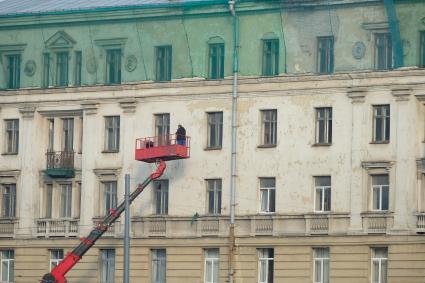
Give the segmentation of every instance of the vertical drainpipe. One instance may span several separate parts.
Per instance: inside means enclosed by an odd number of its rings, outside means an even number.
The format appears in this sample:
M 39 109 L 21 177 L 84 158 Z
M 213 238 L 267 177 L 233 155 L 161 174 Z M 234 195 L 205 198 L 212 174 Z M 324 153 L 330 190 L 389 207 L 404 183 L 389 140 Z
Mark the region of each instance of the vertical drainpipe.
M 234 283 L 234 260 L 235 238 L 234 232 L 235 224 L 235 210 L 236 172 L 236 160 L 237 128 L 237 99 L 238 93 L 237 89 L 238 75 L 238 69 L 239 33 L 238 20 L 235 9 L 235 0 L 231 0 L 228 2 L 230 11 L 232 18 L 232 28 L 234 45 L 233 56 L 233 75 L 232 98 L 232 124 L 231 147 L 231 172 L 230 195 L 230 216 L 229 239 L 229 283 Z

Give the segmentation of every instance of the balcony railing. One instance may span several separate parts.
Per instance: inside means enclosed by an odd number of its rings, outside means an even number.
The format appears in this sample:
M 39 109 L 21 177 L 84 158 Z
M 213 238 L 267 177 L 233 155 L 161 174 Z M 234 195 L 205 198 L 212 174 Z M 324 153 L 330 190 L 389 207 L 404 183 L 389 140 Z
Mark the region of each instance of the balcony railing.
M 421 233 L 425 233 L 425 212 L 424 212 L 417 214 L 417 232 Z
M 392 228 L 393 217 L 391 213 L 387 212 L 365 212 L 367 213 L 362 213 L 363 225 L 363 230 L 367 233 L 387 233 L 388 230 Z
M 61 151 L 53 152 L 55 151 L 50 151 L 46 153 L 47 162 L 46 163 L 46 169 L 45 173 L 50 176 L 55 177 L 73 177 L 75 173 L 74 166 L 74 151 Z
M 15 232 L 15 229 L 16 219 L 10 218 L 3 218 L 5 219 L 0 219 L 0 237 L 13 237 Z
M 50 237 L 76 237 L 78 234 L 78 228 L 79 220 L 73 219 L 38 219 L 37 222 L 37 236 L 49 238 Z

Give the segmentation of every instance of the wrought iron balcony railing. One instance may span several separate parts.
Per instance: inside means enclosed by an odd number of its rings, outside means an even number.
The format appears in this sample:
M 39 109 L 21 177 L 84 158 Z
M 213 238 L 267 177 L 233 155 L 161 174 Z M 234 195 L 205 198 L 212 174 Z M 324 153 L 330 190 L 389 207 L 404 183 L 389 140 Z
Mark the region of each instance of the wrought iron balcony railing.
M 46 153 L 47 159 L 47 168 L 45 169 L 74 169 L 74 152 L 72 151 L 51 151 Z

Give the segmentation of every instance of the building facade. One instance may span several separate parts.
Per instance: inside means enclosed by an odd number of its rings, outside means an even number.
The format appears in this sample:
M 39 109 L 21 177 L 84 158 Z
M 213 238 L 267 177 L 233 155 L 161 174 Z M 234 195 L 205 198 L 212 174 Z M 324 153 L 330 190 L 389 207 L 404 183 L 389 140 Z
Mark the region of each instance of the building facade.
M 48 5 L 35 1 L 6 0 L 0 3 L 0 133 L 0 176 L 1 196 L 0 242 L 2 282 L 35 282 L 53 267 L 124 197 L 124 174 L 130 174 L 132 189 L 150 174 L 155 167 L 133 160 L 136 138 L 173 134 L 181 123 L 190 137 L 190 159 L 168 162 L 165 174 L 150 186 L 131 206 L 131 282 L 237 282 L 241 283 L 300 282 L 406 283 L 425 282 L 425 68 L 425 6 L 423 1 L 384 2 L 368 0 L 320 1 L 237 1 L 233 17 L 226 1 L 146 1 L 142 4 L 131 3 L 93 6 L 89 3 Z M 123 222 L 121 218 L 67 276 L 69 282 L 121 282 L 123 275 Z M 232 94 L 237 92 L 236 109 L 235 202 L 230 200 L 232 177 Z M 234 206 L 235 224 L 231 226 L 230 211 Z

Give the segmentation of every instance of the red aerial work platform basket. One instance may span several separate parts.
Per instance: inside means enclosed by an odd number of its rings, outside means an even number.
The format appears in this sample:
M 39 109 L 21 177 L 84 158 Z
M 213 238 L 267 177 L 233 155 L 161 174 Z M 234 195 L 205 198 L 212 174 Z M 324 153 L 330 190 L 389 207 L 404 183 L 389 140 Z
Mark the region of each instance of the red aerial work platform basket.
M 175 134 L 170 135 L 165 135 L 152 137 L 142 138 L 136 140 L 135 159 L 141 161 L 149 163 L 153 163 L 158 160 L 162 160 L 166 161 L 170 160 L 185 159 L 190 157 L 190 137 L 186 136 L 184 140 L 177 140 Z

